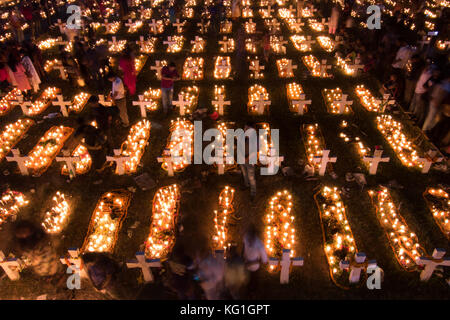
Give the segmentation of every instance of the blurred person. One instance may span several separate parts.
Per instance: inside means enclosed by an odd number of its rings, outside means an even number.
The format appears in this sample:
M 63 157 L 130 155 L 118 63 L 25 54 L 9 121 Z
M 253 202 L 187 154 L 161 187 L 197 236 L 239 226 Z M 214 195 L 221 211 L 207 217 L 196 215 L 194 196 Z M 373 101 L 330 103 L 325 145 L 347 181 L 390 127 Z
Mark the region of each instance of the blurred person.
M 29 82 L 33 88 L 33 90 L 36 94 L 39 90 L 39 86 L 41 82 L 41 80 L 30 58 L 27 54 L 27 53 L 23 48 L 20 52 L 21 58 L 21 62 L 26 71 L 26 72 Z
M 450 77 L 446 76 L 448 77 L 435 84 L 431 91 L 430 97 L 429 108 L 428 113 L 423 125 L 422 130 L 426 132 L 432 129 L 439 122 L 441 110 L 441 105 L 450 94 Z
M 162 101 L 163 111 L 165 116 L 172 108 L 173 93 L 174 85 L 174 81 L 180 80 L 180 77 L 176 69 L 176 66 L 174 62 L 170 62 L 168 66 L 164 66 L 161 70 L 161 79 Z
M 122 79 L 114 72 L 110 72 L 108 76 L 108 80 L 112 83 L 112 90 L 110 94 L 110 97 L 119 110 L 120 118 L 122 122 L 122 127 L 129 127 L 130 124 L 127 109 L 127 105 L 126 94 Z
M 418 54 L 414 54 L 408 62 L 406 66 L 405 65 L 406 71 L 405 80 L 404 101 L 406 105 L 410 104 L 415 91 L 415 87 L 422 71 L 424 67 L 424 63 Z
M 250 143 L 251 142 L 249 137 L 253 136 L 256 137 L 256 143 L 258 143 L 258 135 L 253 122 L 249 121 L 244 125 L 245 141 L 245 150 L 238 150 L 238 159 L 240 153 L 244 157 L 245 163 L 239 165 L 243 176 L 245 188 L 250 188 L 250 196 L 252 203 L 256 196 L 256 183 L 255 168 L 257 160 L 258 145 L 254 146 L 251 146 Z
M 243 287 L 247 284 L 249 278 L 247 269 L 246 271 L 245 260 L 238 254 L 236 245 L 231 245 L 227 251 L 227 257 L 225 266 L 224 281 L 225 287 L 228 291 L 233 300 L 239 300 L 241 297 Z
M 130 46 L 127 46 L 119 60 L 119 67 L 123 73 L 123 81 L 127 88 L 130 95 L 134 96 L 136 92 L 136 84 L 137 78 L 135 66 L 135 58 Z

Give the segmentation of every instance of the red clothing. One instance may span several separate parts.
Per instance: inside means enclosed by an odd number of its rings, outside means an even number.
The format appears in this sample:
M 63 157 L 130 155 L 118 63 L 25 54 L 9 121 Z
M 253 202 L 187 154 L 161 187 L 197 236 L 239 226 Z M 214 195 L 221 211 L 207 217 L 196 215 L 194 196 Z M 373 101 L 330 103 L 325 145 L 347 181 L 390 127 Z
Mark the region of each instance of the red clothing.
M 136 92 L 136 72 L 134 63 L 134 59 L 131 59 L 121 58 L 119 62 L 119 65 L 123 72 L 123 81 L 124 83 L 127 87 L 130 95 L 134 95 Z
M 11 82 L 10 77 L 9 79 L 8 70 L 7 72 L 6 68 L 1 68 L 0 71 L 0 82 L 6 81 Z
M 163 77 L 171 78 L 175 78 L 179 77 L 178 73 L 176 69 L 172 71 L 170 70 L 168 66 L 164 66 L 161 71 L 162 78 Z M 173 88 L 174 84 L 174 81 L 172 80 L 166 80 L 162 79 L 161 82 L 161 87 L 164 88 Z

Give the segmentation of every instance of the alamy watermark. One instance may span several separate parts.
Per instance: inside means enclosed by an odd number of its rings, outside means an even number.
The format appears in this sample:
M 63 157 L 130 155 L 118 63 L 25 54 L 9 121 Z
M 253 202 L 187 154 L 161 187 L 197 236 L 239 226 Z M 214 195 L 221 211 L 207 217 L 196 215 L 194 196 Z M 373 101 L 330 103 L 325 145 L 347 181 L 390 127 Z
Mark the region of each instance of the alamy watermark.
M 70 15 L 67 20 L 66 27 L 69 29 L 81 29 L 81 9 L 79 6 L 75 5 L 68 5 L 66 13 Z
M 81 289 L 81 281 L 80 270 L 78 266 L 76 265 L 72 265 L 68 267 L 66 272 L 67 274 L 71 274 L 68 278 L 66 282 L 67 288 L 70 290 L 79 289 L 77 290 Z
M 367 20 L 366 22 L 368 29 L 372 30 L 375 29 L 381 29 L 381 8 L 377 5 L 371 5 L 367 7 L 366 13 L 370 15 Z

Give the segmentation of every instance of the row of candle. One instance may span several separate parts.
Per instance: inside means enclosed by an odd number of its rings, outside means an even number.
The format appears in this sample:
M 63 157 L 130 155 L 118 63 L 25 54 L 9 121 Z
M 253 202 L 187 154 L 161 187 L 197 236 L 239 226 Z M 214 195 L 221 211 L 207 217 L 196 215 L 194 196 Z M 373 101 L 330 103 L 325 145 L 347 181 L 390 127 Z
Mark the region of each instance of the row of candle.
M 0 225 L 6 222 L 6 220 L 17 214 L 21 208 L 26 206 L 30 203 L 23 194 L 19 192 L 11 190 L 7 190 L 1 195 L 0 202 Z
M 431 212 L 434 218 L 434 219 L 444 235 L 450 240 L 450 202 L 449 193 L 445 190 L 441 188 L 429 188 L 424 192 L 424 197 Z
M 15 145 L 19 142 L 29 129 L 35 122 L 30 119 L 20 119 L 15 122 L 6 125 L 0 136 L 0 162 L 4 158 Z
M 336 114 L 340 113 L 340 105 L 334 102 L 339 101 L 341 101 L 343 94 L 342 90 L 338 87 L 334 89 L 323 89 L 322 91 L 324 98 L 326 104 L 328 109 L 329 113 Z M 351 109 L 349 104 L 345 104 L 345 107 L 344 114 L 351 113 Z
M 319 125 L 316 123 L 314 124 L 304 124 L 302 128 L 302 135 L 304 142 L 305 150 L 308 161 L 310 165 L 314 167 L 318 170 L 320 169 L 320 163 L 314 163 L 313 161 L 314 157 L 321 157 L 325 149 L 325 145 L 323 137 L 320 131 Z
M 217 79 L 225 79 L 229 78 L 231 71 L 231 58 L 228 56 L 218 56 L 215 61 L 214 76 Z
M 67 224 L 70 213 L 70 205 L 67 199 L 65 194 L 58 191 L 52 199 L 53 204 L 49 210 L 45 212 L 44 217 L 42 224 L 45 232 L 52 234 L 56 234 L 60 233 Z
M 281 78 L 289 78 L 294 77 L 292 62 L 292 60 L 291 59 L 281 58 L 283 59 L 278 59 L 276 62 L 277 67 L 279 76 Z
M 300 106 L 296 104 L 292 103 L 295 101 L 302 100 L 304 99 L 304 91 L 301 85 L 295 82 L 291 82 L 293 83 L 289 83 L 286 85 L 287 95 L 288 100 L 290 103 L 291 110 L 295 113 L 298 113 Z M 303 112 L 308 112 L 304 108 Z M 306 105 L 305 108 L 307 108 Z
M 33 103 L 31 105 L 28 110 L 27 115 L 31 116 L 35 116 L 40 114 L 41 113 L 50 105 L 52 100 L 56 98 L 56 95 L 60 93 L 61 89 L 54 87 L 48 87 L 50 88 L 46 88 L 39 98 Z
M 172 120 L 170 128 L 170 134 L 166 148 L 170 154 L 164 154 L 167 156 L 171 156 L 172 167 L 174 172 L 180 171 L 188 166 L 193 155 L 193 143 L 194 127 L 192 123 L 188 120 L 178 118 L 176 121 Z M 165 159 L 162 165 L 163 170 L 168 170 L 168 164 Z M 189 154 L 184 154 L 187 150 Z
M 221 192 L 219 196 L 218 210 L 214 210 L 214 229 L 213 244 L 215 250 L 226 250 L 231 244 L 229 237 L 228 230 L 228 223 L 230 216 L 234 211 L 233 204 L 235 190 L 227 185 Z
M 203 79 L 203 75 L 204 59 L 201 57 L 188 57 L 185 61 L 183 69 L 183 74 L 182 76 L 183 80 L 201 80 Z

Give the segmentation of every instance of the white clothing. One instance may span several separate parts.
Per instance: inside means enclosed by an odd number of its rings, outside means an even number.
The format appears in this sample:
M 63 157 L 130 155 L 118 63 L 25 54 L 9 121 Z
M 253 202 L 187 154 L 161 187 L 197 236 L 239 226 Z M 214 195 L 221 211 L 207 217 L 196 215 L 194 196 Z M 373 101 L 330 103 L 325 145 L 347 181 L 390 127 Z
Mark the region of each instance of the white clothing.
M 260 265 L 259 262 L 266 263 L 268 262 L 267 254 L 263 243 L 258 237 L 251 245 L 248 238 L 248 237 L 244 235 L 243 243 L 244 241 L 244 256 L 246 263 L 250 263 L 247 268 L 248 270 L 253 272 L 258 270 Z
M 113 81 L 112 86 L 112 95 L 115 100 L 119 100 L 125 97 L 125 89 L 122 80 L 118 77 Z

